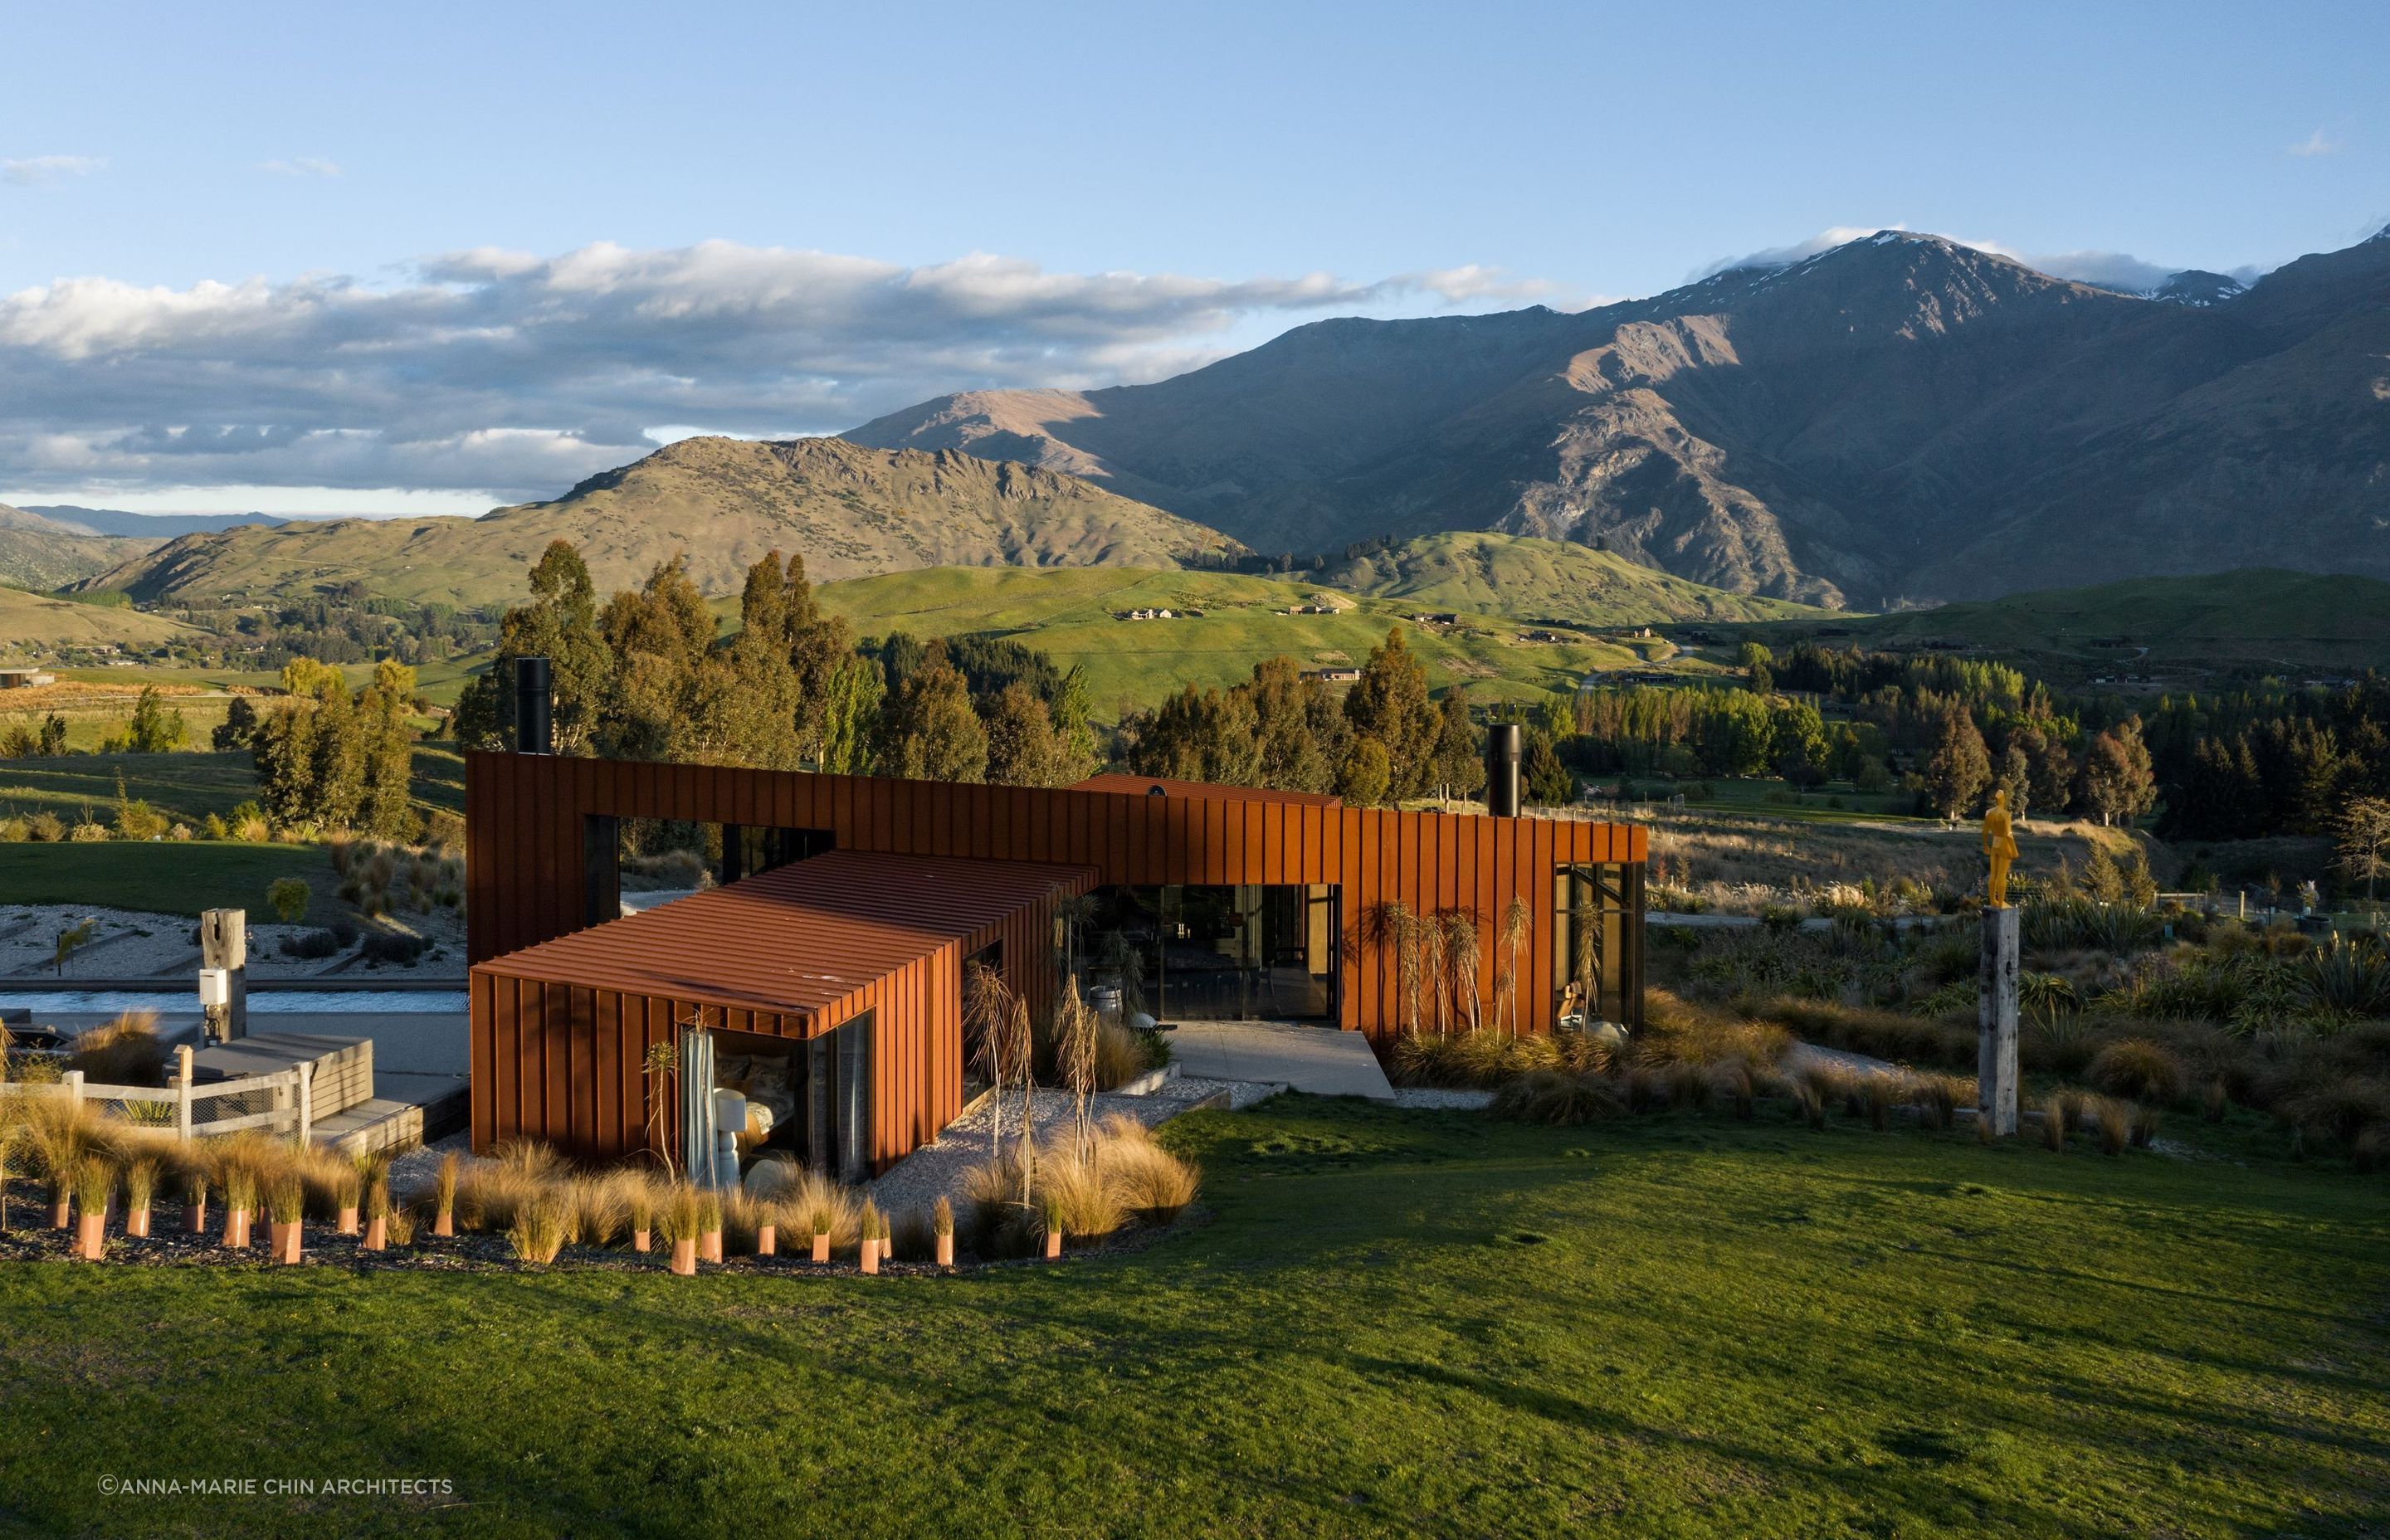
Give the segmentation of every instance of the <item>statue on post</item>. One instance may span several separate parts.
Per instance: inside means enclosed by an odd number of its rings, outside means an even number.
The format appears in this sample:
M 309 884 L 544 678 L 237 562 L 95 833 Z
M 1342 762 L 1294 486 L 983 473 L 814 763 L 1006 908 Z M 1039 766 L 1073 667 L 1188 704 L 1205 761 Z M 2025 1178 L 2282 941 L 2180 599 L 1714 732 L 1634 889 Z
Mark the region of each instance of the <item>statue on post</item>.
M 2018 854 L 2008 803 L 2008 791 L 2003 789 L 1995 791 L 1992 804 L 1985 815 L 1982 826 L 1982 848 L 1989 861 L 1986 903 L 1991 907 L 2006 907 L 2006 886 L 2011 865 Z

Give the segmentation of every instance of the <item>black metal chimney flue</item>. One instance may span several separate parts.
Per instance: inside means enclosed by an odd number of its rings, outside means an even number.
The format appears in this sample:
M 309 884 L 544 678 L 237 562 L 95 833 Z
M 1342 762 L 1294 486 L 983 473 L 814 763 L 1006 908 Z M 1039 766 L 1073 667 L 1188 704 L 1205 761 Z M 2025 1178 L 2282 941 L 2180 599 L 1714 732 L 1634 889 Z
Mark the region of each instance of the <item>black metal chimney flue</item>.
M 514 668 L 516 700 L 516 748 L 520 753 L 552 754 L 552 692 L 550 661 L 545 656 L 525 656 L 516 659 Z
M 1516 723 L 1499 723 L 1489 725 L 1486 752 L 1486 800 L 1489 815 L 1515 818 L 1520 813 L 1523 750 L 1523 728 Z

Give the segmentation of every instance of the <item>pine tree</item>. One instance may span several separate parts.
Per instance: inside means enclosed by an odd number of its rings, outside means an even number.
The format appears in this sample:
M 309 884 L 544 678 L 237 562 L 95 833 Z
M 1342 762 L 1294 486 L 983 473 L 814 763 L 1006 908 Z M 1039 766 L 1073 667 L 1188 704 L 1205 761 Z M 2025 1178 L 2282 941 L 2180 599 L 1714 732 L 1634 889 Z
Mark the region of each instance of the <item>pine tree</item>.
M 1992 773 L 1984 738 L 1966 712 L 1955 707 L 1947 712 L 1924 775 L 1929 793 L 1944 817 L 1954 819 L 1972 807 L 1992 782 Z
M 1372 651 L 1344 700 L 1345 718 L 1356 735 L 1374 738 L 1381 744 L 1389 760 L 1389 797 L 1396 801 L 1422 794 L 1432 783 L 1440 723 L 1430 701 L 1425 672 L 1407 647 L 1401 627 L 1390 627 L 1385 642 Z

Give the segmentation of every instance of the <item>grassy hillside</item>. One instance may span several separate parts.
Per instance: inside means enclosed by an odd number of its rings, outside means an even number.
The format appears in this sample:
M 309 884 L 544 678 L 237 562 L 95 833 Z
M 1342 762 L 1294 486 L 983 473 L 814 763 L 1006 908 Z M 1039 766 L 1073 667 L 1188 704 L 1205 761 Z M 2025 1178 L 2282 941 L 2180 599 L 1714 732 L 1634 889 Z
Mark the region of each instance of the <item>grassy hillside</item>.
M 1838 617 L 1828 625 L 1807 621 L 1765 627 L 1769 639 L 1791 639 L 1826 630 L 1870 646 L 1914 647 L 1941 643 L 1996 651 L 2061 678 L 2115 674 L 2257 673 L 2294 676 L 2390 667 L 2390 582 L 2266 568 L 2205 575 L 2143 578 L 2087 587 L 2043 591 L 1875 617 Z
M 133 648 L 152 648 L 197 635 L 190 627 L 166 617 L 145 613 L 121 603 L 112 605 L 81 602 L 0 586 L 0 661 L 29 661 L 59 648 L 84 648 L 110 645 Z
M 65 525 L 37 514 L 0 504 L 0 584 L 35 590 L 54 589 L 91 576 L 135 557 L 160 544 L 157 538 L 112 537 Z M 0 620 L 0 641 L 14 635 L 13 629 Z
M 1805 605 L 1729 593 L 1661 571 L 1586 545 L 1480 532 L 1455 532 L 1421 537 L 1327 570 L 1321 580 L 1350 592 L 1407 601 L 1419 608 L 1569 621 L 1594 626 L 1636 626 L 1684 620 L 1746 622 L 1822 617 L 1829 613 Z
M 920 636 L 977 633 L 1013 636 L 1086 672 L 1099 717 L 1113 721 L 1122 703 L 1149 705 L 1183 685 L 1225 686 L 1248 678 L 1253 663 L 1284 653 L 1306 668 L 1357 665 L 1418 603 L 1337 595 L 1319 586 L 1220 573 L 1108 568 L 1055 570 L 944 568 L 825 584 L 819 592 L 825 610 L 845 616 L 866 635 L 902 629 Z M 1479 699 L 1516 698 L 1574 687 L 1587 670 L 1638 666 L 1640 657 L 1622 645 L 1589 640 L 1580 645 L 1523 644 L 1513 622 L 1466 613 L 1448 630 L 1409 626 L 1411 643 L 1426 662 L 1434 687 L 1467 682 Z M 1143 608 L 1201 610 L 1200 619 L 1122 622 L 1112 612 Z M 1277 612 L 1323 596 L 1346 607 L 1335 614 L 1291 615 Z
M 637 584 L 656 564 L 685 551 L 693 579 L 709 594 L 736 594 L 747 567 L 772 548 L 803 554 L 813 576 L 831 579 L 938 565 L 1135 563 L 1163 568 L 1193 552 L 1232 548 L 1218 533 L 1068 476 L 954 454 L 870 450 L 832 439 L 773 443 L 702 438 L 679 442 L 635 464 L 587 481 L 555 501 L 498 509 L 480 519 L 353 520 L 186 536 L 94 582 L 140 597 L 304 597 L 354 580 L 375 596 L 469 605 L 520 602 L 528 567 L 553 539 L 569 539 L 583 552 L 600 593 Z

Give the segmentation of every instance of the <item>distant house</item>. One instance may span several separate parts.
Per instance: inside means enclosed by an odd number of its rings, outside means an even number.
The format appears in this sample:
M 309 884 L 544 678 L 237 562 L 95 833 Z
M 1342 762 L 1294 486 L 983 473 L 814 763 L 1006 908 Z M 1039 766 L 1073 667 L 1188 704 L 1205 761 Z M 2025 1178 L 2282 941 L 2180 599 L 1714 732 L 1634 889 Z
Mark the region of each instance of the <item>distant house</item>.
M 1357 682 L 1361 676 L 1361 670 L 1356 667 L 1336 667 L 1306 671 L 1303 677 L 1327 683 L 1347 683 Z
M 40 687 L 55 684 L 57 679 L 54 674 L 32 668 L 0 668 L 0 689 Z
M 1458 616 L 1455 612 L 1423 612 L 1410 614 L 1407 618 L 1414 623 L 1425 625 L 1451 625 L 1457 623 Z

